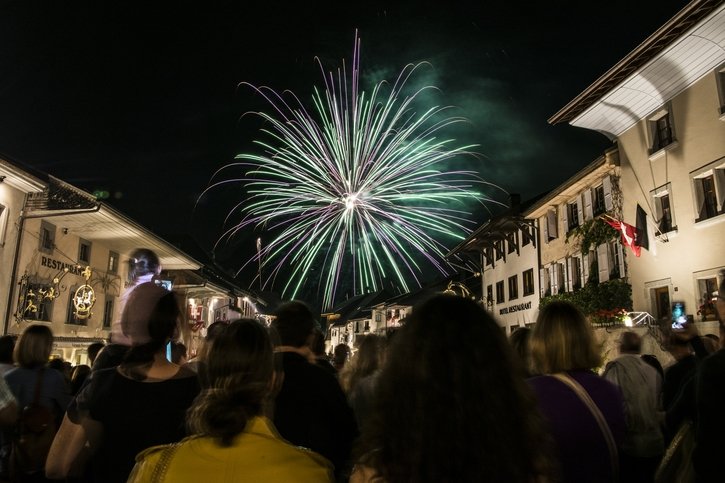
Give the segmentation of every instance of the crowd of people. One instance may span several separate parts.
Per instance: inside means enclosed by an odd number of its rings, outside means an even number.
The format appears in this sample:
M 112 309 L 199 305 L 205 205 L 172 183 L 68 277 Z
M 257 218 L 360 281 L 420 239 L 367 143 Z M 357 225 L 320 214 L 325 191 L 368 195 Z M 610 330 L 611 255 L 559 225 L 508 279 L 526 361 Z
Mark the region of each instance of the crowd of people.
M 699 337 L 695 323 L 670 335 L 668 347 L 676 362 L 664 370 L 642 354 L 642 338 L 634 331 L 624 331 L 619 338 L 619 355 L 603 367 L 602 348 L 583 312 L 567 302 L 553 302 L 540 309 L 534 328 L 520 328 L 508 340 L 492 316 L 473 300 L 441 293 L 417 306 L 396 332 L 360 336 L 354 349 L 340 345 L 328 356 L 315 315 L 305 303 L 291 300 L 278 307 L 270 327 L 251 319 L 217 322 L 207 328 L 205 342 L 196 356 L 187 362 L 179 304 L 174 294 L 153 282 L 161 267 L 154 252 L 139 249 L 130 260 L 133 282 L 124 295 L 110 344 L 88 347 L 92 365 L 70 368 L 61 361 L 48 364 L 54 337 L 46 325 L 29 325 L 16 342 L 10 337 L 0 337 L 0 410 L 2 478 L 9 481 L 146 482 L 252 481 L 267 482 L 616 482 L 674 481 L 672 474 L 699 482 L 724 481 L 718 458 L 725 447 L 722 411 L 725 405 L 725 350 L 718 345 L 725 334 L 725 299 L 717 299 L 721 337 Z M 670 474 L 662 470 L 686 432 L 693 439 L 694 464 Z M 29 414 L 42 407 L 46 419 Z M 29 440 L 37 443 L 24 456 Z

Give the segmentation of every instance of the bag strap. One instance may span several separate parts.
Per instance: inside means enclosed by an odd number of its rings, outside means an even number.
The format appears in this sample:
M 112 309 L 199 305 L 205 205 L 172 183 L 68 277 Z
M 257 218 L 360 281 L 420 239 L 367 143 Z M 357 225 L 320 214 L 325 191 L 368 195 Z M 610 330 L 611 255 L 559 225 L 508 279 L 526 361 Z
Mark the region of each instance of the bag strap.
M 575 380 L 567 374 L 563 373 L 559 373 L 550 375 L 568 386 L 584 403 L 591 412 L 599 426 L 609 450 L 612 468 L 615 481 L 618 481 L 619 468 L 618 453 L 615 441 L 610 429 L 603 415 L 598 407 L 591 398 L 585 389 Z
M 33 401 L 33 405 L 37 406 L 39 403 L 40 396 L 42 384 L 42 378 L 45 368 L 46 367 L 41 367 L 39 371 L 37 376 L 35 388 Z

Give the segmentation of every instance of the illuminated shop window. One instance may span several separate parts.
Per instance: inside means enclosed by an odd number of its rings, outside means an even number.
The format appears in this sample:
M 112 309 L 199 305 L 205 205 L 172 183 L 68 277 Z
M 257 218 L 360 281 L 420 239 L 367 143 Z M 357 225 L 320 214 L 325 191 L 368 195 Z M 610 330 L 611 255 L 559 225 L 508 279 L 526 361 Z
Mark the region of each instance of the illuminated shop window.
M 23 293 L 21 294 L 19 308 L 24 319 L 50 322 L 52 317 L 53 302 L 55 298 L 55 287 L 49 283 L 39 282 L 29 282 L 24 287 Z

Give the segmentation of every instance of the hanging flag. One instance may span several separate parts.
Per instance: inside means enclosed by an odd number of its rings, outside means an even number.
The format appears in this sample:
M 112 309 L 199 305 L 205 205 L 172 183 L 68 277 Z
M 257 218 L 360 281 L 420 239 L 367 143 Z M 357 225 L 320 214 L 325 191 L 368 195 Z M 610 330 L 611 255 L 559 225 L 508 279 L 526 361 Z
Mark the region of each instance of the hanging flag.
M 636 232 L 635 245 L 649 250 L 649 236 L 647 228 L 647 215 L 643 208 L 637 203 L 636 216 Z M 655 241 L 653 238 L 653 244 Z
M 636 236 L 636 228 L 633 226 L 608 216 L 606 216 L 601 219 L 611 226 L 616 230 L 620 232 L 623 245 L 630 247 L 635 256 L 639 257 L 641 252 L 641 248 L 635 244 Z

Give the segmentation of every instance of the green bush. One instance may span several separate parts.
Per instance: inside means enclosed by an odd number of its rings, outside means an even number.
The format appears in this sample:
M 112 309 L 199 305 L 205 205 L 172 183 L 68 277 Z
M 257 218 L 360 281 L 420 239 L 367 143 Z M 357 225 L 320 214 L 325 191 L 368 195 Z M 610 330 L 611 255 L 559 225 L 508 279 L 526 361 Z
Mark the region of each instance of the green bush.
M 568 301 L 575 305 L 589 318 L 592 323 L 609 325 L 622 322 L 623 314 L 632 310 L 632 292 L 631 285 L 622 279 L 616 279 L 601 283 L 588 283 L 579 290 L 571 292 L 565 292 L 545 297 L 541 299 L 539 307 L 540 310 L 553 301 L 557 300 Z

